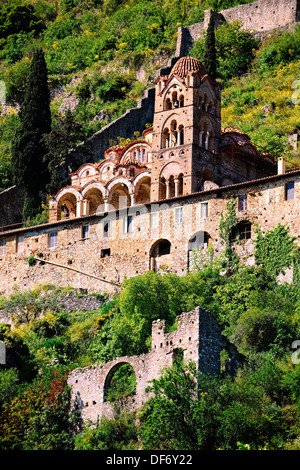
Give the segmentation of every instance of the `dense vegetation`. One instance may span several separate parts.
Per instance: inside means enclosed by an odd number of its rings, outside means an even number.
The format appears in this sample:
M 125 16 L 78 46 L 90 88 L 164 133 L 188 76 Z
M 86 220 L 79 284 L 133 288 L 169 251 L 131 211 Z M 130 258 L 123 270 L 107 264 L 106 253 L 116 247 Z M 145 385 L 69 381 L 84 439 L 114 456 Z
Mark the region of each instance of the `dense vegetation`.
M 14 367 L 0 370 L 1 409 L 0 414 L 0 449 L 163 449 L 167 450 L 216 449 L 299 449 L 300 422 L 299 353 L 293 344 L 300 336 L 300 316 L 299 253 L 287 229 L 279 225 L 264 236 L 258 231 L 255 241 L 256 266 L 246 268 L 231 258 L 229 250 L 225 250 L 224 255 L 183 276 L 170 272 L 158 273 L 148 272 L 125 281 L 119 293 L 110 299 L 105 295 L 95 294 L 102 303 L 98 309 L 90 312 L 68 312 L 59 306 L 59 298 L 74 289 L 43 285 L 27 292 L 16 292 L 9 297 L 0 299 L 2 312 L 14 321 L 14 326 L 1 324 L 0 337 L 14 356 Z M 133 355 L 148 351 L 151 346 L 151 324 L 156 318 L 165 319 L 169 331 L 176 329 L 176 316 L 183 311 L 189 311 L 199 305 L 203 306 L 214 313 L 226 337 L 235 344 L 244 359 L 235 377 L 224 375 L 224 355 L 221 359 L 221 375 L 217 377 L 202 376 L 198 377 L 193 363 L 183 365 L 179 360 L 151 385 L 154 395 L 138 413 L 121 412 L 117 405 L 114 419 L 102 418 L 95 428 L 88 426 L 78 434 L 80 414 L 69 409 L 69 391 L 66 380 L 69 370 L 107 361 L 122 355 Z M 119 369 L 112 381 L 107 399 L 118 404 L 118 400 L 135 393 L 135 377 L 127 366 Z M 228 248 L 236 243 L 232 218 L 233 204 L 229 203 L 223 219 L 223 236 Z M 277 282 L 277 274 L 294 265 L 294 281 L 290 284 Z M 196 394 L 195 379 L 200 383 Z
M 149 1 L 85 0 L 62 0 L 58 2 L 35 0 L 25 2 L 21 0 L 7 1 L 3 0 L 0 4 L 1 29 L 0 34 L 0 80 L 5 81 L 7 103 L 0 115 L 0 190 L 12 185 L 11 145 L 19 122 L 18 109 L 23 99 L 30 66 L 35 48 L 41 47 L 45 54 L 51 98 L 52 126 L 57 136 L 65 126 L 67 95 L 71 94 L 73 127 L 76 131 L 70 143 L 66 141 L 66 145 L 75 145 L 135 105 L 147 87 L 151 86 L 157 69 L 175 52 L 178 25 L 186 26 L 203 20 L 204 10 L 211 7 L 219 10 L 251 1 L 225 0 L 153 0 Z M 220 27 L 216 33 L 217 66 L 217 78 L 224 82 L 222 125 L 236 127 L 249 134 L 260 150 L 278 155 L 291 155 L 291 150 L 286 144 L 288 135 L 294 133 L 299 126 L 299 104 L 291 98 L 296 91 L 292 86 L 299 73 L 299 28 L 293 33 L 276 34 L 261 44 L 247 33 L 237 23 Z M 204 40 L 199 39 L 190 53 L 202 59 Z M 51 143 L 51 153 L 64 159 L 61 149 L 55 148 L 55 138 Z M 46 188 L 49 193 L 57 191 L 57 179 Z

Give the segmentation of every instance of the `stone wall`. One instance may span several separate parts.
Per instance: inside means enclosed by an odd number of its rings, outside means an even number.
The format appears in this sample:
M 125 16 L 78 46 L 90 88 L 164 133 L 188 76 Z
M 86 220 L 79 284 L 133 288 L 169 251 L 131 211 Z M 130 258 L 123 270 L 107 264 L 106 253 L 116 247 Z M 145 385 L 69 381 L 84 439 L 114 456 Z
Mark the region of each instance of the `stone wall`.
M 254 264 L 253 250 L 254 224 L 258 224 L 264 233 L 280 224 L 289 226 L 291 235 L 295 236 L 298 244 L 300 236 L 300 171 L 219 188 L 215 187 L 195 194 L 170 199 L 151 204 L 132 206 L 127 210 L 63 220 L 55 223 L 20 229 L 0 234 L 0 244 L 6 239 L 6 249 L 0 257 L 0 295 L 7 295 L 14 291 L 14 285 L 18 285 L 19 290 L 29 289 L 37 284 L 45 282 L 62 286 L 87 289 L 94 292 L 113 294 L 118 291 L 118 285 L 126 278 L 142 274 L 150 269 L 166 269 L 179 275 L 185 274 L 190 266 L 193 241 L 197 235 L 201 247 L 206 250 L 207 244 L 214 248 L 214 256 L 219 256 L 224 249 L 219 236 L 220 215 L 226 210 L 226 201 L 231 197 L 247 196 L 247 210 L 237 210 L 238 220 L 251 222 L 251 238 L 242 240 L 235 247 L 243 262 L 249 265 Z M 124 218 L 129 214 L 133 215 L 133 230 L 124 234 Z M 29 256 L 42 254 L 44 262 L 29 266 L 27 260 Z M 286 201 L 286 184 L 290 182 L 294 182 L 294 198 Z M 57 231 L 57 246 L 49 248 L 49 234 Z M 111 221 L 111 237 L 105 237 L 103 231 L 104 223 Z M 150 221 L 151 213 L 157 213 L 157 227 L 151 228 Z M 89 238 L 82 238 L 82 227 L 89 223 Z M 24 236 L 23 250 L 18 250 L 18 239 L 20 235 Z M 157 250 L 165 241 L 169 242 L 169 251 Z M 202 203 L 207 204 L 207 215 L 202 219 Z M 48 261 L 66 266 L 63 268 L 47 263 Z M 87 274 L 82 274 L 68 268 L 73 268 Z M 182 210 L 181 216 L 178 220 L 178 211 Z
M 293 28 L 296 23 L 300 21 L 300 4 L 299 0 L 257 0 L 252 3 L 240 5 L 215 13 L 215 23 L 217 27 L 225 21 L 230 23 L 238 20 L 243 24 L 243 28 L 251 32 L 255 35 L 261 38 L 267 36 L 271 31 L 289 28 Z M 207 28 L 211 10 L 206 10 L 203 22 L 196 23 L 184 28 L 180 27 L 178 31 L 177 46 L 175 55 L 187 55 L 195 40 L 199 39 Z
M 120 357 L 103 364 L 73 370 L 69 376 L 68 383 L 72 388 L 72 406 L 81 408 L 83 422 L 89 420 L 95 422 L 104 415 L 109 417 L 113 416 L 113 405 L 105 400 L 105 393 L 114 374 L 119 367 L 124 364 L 130 364 L 134 371 L 136 379 L 136 393 L 130 404 L 132 408 L 138 409 L 150 398 L 150 394 L 146 391 L 149 381 L 159 378 L 164 368 L 172 366 L 174 358 L 178 350 L 183 351 L 183 362 L 187 363 L 191 360 L 195 362 L 198 372 L 208 374 L 220 374 L 220 354 L 223 349 L 228 350 L 229 356 L 227 363 L 232 365 L 227 373 L 234 373 L 239 359 L 237 351 L 233 346 L 227 343 L 221 334 L 221 330 L 215 318 L 210 312 L 198 307 L 193 311 L 184 313 L 177 317 L 178 326 L 176 331 L 170 333 L 166 332 L 165 322 L 160 320 L 153 322 L 152 329 L 152 347 L 150 352 L 138 356 Z

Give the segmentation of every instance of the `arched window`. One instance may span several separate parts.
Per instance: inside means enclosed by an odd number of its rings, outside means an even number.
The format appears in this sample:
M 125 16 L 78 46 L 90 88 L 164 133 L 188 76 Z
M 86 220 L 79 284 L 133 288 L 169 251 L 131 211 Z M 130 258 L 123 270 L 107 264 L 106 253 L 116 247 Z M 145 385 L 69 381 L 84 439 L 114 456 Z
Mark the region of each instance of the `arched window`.
M 167 128 L 165 128 L 163 132 L 163 137 L 162 148 L 169 148 L 170 144 L 170 136 L 169 129 Z
M 183 107 L 184 105 L 184 97 L 185 96 L 181 95 L 179 97 L 179 107 Z
M 179 145 L 183 145 L 184 143 L 184 129 L 183 125 L 180 125 L 178 131 L 179 136 L 178 143 Z
M 171 110 L 172 108 L 172 103 L 170 99 L 171 98 L 167 98 L 165 104 L 165 110 Z

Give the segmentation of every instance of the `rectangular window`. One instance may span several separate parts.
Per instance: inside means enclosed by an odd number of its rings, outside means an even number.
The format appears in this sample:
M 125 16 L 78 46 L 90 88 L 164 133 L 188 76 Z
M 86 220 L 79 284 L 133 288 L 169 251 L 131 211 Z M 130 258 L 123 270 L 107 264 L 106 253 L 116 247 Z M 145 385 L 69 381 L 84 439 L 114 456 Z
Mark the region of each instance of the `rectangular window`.
M 22 235 L 17 237 L 17 253 L 20 253 L 24 251 L 24 236 Z
M 208 203 L 201 203 L 201 219 L 206 219 L 208 216 Z
M 110 256 L 110 248 L 106 249 L 102 249 L 101 252 L 101 258 L 108 257 Z
M 151 229 L 154 229 L 158 227 L 158 214 L 156 213 L 151 213 L 150 218 Z
M 251 223 L 247 223 L 247 222 L 245 223 L 241 223 L 239 227 L 239 239 L 242 240 L 246 240 L 251 238 Z
M 294 199 L 294 182 L 290 183 L 287 183 L 285 189 L 285 198 L 286 200 L 290 200 Z
M 49 233 L 48 243 L 48 247 L 51 248 L 56 248 L 57 246 L 57 232 L 53 232 Z
M 4 239 L 0 240 L 0 256 L 5 256 L 6 252 L 6 240 L 2 240 Z
M 238 203 L 238 209 L 239 211 L 243 211 L 247 210 L 247 196 L 239 196 Z
M 175 209 L 175 223 L 178 224 L 183 222 L 183 211 L 182 207 Z
M 82 239 L 88 239 L 89 237 L 89 225 L 87 224 L 88 225 L 83 225 L 82 228 Z
M 124 217 L 124 233 L 129 233 L 133 232 L 133 216 L 131 215 Z
M 111 237 L 111 222 L 110 220 L 103 222 L 103 236 L 104 238 L 108 238 Z

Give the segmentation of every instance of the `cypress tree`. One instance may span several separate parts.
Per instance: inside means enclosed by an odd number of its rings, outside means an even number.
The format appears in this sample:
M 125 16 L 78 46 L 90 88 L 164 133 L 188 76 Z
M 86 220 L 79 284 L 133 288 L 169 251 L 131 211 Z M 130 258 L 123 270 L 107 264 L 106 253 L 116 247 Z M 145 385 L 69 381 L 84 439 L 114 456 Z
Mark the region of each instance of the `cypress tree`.
M 37 49 L 34 53 L 31 64 L 24 95 L 19 114 L 20 124 L 16 132 L 14 141 L 12 145 L 12 166 L 14 173 L 14 183 L 25 191 L 26 196 L 23 213 L 24 220 L 33 218 L 41 211 L 41 198 L 40 193 L 44 190 L 49 177 L 47 165 L 43 159 L 47 151 L 43 137 L 51 131 L 50 95 L 47 78 L 47 69 L 44 56 L 42 49 Z
M 203 64 L 208 74 L 213 81 L 215 81 L 217 73 L 216 70 L 217 67 L 216 60 L 215 33 L 214 15 L 214 11 L 211 11 L 211 13 L 205 39 L 204 47 Z

